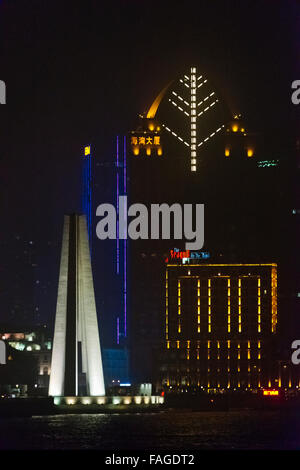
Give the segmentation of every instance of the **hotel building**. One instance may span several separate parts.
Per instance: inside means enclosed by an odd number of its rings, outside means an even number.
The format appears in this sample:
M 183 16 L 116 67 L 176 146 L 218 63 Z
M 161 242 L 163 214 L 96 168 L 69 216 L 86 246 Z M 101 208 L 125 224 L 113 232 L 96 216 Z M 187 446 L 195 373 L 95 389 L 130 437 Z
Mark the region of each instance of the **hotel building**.
M 165 274 L 165 346 L 161 355 L 159 385 L 177 390 L 194 388 L 211 389 L 255 389 L 279 386 L 275 381 L 273 346 L 277 324 L 277 267 L 276 263 L 248 264 L 230 263 L 226 264 L 200 263 L 195 260 L 195 264 L 188 258 L 183 258 L 177 263 L 173 261 L 167 263 Z

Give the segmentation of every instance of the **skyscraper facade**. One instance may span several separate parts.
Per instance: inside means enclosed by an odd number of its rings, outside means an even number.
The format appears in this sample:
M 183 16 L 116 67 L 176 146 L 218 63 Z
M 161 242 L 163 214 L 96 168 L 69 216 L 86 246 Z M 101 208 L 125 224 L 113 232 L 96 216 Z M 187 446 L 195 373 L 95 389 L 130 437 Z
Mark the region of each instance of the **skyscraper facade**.
M 177 262 L 171 261 L 166 264 L 165 285 L 165 348 L 160 353 L 160 385 L 180 391 L 188 389 L 258 389 L 264 387 L 274 387 L 278 385 L 278 371 L 273 354 L 273 344 L 276 336 L 277 324 L 277 263 L 254 264 L 230 263 L 214 263 L 200 262 L 189 258 L 182 258 Z

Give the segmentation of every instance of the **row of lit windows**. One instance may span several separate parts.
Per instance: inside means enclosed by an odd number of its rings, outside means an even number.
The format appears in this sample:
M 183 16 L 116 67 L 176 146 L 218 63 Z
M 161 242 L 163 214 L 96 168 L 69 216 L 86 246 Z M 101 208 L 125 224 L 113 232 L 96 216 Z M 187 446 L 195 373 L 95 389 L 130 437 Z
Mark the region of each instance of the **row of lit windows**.
M 206 381 L 200 379 L 200 376 L 198 374 L 198 379 L 190 377 L 178 378 L 179 377 L 169 378 L 163 379 L 163 383 L 169 387 L 172 386 L 178 387 L 183 386 L 188 386 L 186 387 L 195 386 L 210 389 L 224 389 L 224 384 L 227 389 L 234 388 L 241 388 L 241 387 L 252 390 L 258 388 L 262 388 L 266 386 L 263 382 L 260 375 L 254 377 L 249 376 L 245 386 L 244 381 L 242 386 L 241 378 L 237 377 L 237 380 L 228 373 L 227 380 L 225 384 L 221 377 L 214 379 L 210 376 L 210 372 L 208 371 L 207 377 Z M 270 389 L 272 387 L 271 380 L 269 380 L 267 385 Z M 292 386 L 291 381 L 289 381 L 289 389 Z
M 210 340 L 205 341 L 179 340 L 175 340 L 173 341 L 167 340 L 167 347 L 169 350 L 170 346 L 175 346 L 179 349 L 180 347 L 190 349 L 192 342 L 193 347 L 198 349 L 205 344 L 205 348 L 212 349 L 212 344 L 213 346 L 214 342 L 218 350 L 223 348 L 221 348 L 221 340 L 214 341 Z M 225 340 L 224 343 L 227 347 L 228 350 L 237 348 L 235 349 L 239 350 L 244 348 L 242 347 L 247 344 L 247 349 L 250 353 L 251 347 L 260 350 L 261 348 L 261 340 L 248 340 L 244 343 L 239 342 L 237 343 L 230 340 Z
M 272 332 L 276 332 L 277 316 L 277 269 L 272 265 L 271 284 L 272 326 Z M 227 332 L 232 333 L 232 321 L 231 298 L 231 282 L 229 276 L 223 276 L 227 278 Z M 207 329 L 210 334 L 212 331 L 212 300 L 211 302 L 212 292 L 211 279 L 208 279 L 207 284 L 207 298 L 208 306 Z M 261 280 L 260 276 L 252 276 L 257 278 L 257 332 L 261 334 Z M 242 333 L 242 277 L 249 277 L 247 276 L 242 276 L 238 278 L 238 332 Z M 199 334 L 201 332 L 200 301 L 201 296 L 200 289 L 200 280 L 198 277 L 197 282 L 197 330 Z M 177 282 L 177 299 L 178 317 L 181 315 L 181 283 L 179 279 Z M 166 338 L 168 338 L 168 288 L 168 272 L 166 272 Z M 178 331 L 180 334 L 182 330 L 182 324 L 180 318 L 178 318 Z

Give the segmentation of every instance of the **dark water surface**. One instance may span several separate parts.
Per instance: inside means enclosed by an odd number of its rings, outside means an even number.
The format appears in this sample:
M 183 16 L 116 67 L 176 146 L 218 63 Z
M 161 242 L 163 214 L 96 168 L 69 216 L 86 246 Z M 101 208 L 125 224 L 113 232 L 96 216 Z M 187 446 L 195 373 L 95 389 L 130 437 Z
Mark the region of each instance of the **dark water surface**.
M 158 413 L 126 414 L 96 414 L 40 416 L 29 418 L 0 419 L 0 449 L 83 449 L 116 450 L 176 450 L 180 451 L 193 450 L 216 449 L 300 449 L 300 420 L 299 411 L 249 411 L 211 412 L 169 411 Z

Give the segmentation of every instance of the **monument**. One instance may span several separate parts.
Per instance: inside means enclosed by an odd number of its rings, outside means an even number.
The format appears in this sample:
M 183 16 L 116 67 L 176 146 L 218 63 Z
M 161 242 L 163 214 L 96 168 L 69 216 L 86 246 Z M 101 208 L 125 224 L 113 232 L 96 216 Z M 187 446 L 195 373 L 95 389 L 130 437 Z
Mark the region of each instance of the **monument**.
M 75 397 L 79 396 L 92 397 L 100 397 L 105 395 L 105 389 L 98 326 L 89 246 L 86 220 L 84 215 L 73 214 L 65 216 L 63 234 L 60 268 L 52 358 L 49 391 L 49 396 L 64 397 Z

